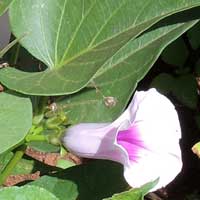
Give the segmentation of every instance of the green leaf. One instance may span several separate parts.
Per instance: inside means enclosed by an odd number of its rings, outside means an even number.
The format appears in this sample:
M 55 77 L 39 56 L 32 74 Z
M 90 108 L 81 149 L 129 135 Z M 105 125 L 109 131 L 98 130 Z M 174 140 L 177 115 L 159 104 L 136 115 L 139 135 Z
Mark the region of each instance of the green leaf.
M 63 168 L 61 169 L 66 169 L 70 167 L 75 166 L 75 164 L 71 161 L 63 159 L 59 159 L 57 162 L 56 167 Z
M 132 189 L 128 191 L 118 194 L 113 195 L 113 197 L 104 199 L 102 200 L 144 200 L 144 196 L 157 184 L 158 180 L 148 183 L 141 187 L 136 189 Z
M 29 98 L 27 98 L 15 95 L 2 92 L 3 93 L 0 93 L 0 142 L 0 154 L 14 146 L 22 141 L 26 135 L 32 124 L 32 106 Z
M 46 142 L 42 142 L 38 141 L 37 142 L 31 141 L 33 142 L 29 142 L 28 145 L 30 147 L 38 151 L 45 152 L 57 152 L 61 149 L 59 148 L 61 147 L 53 145 Z
M 193 144 L 192 150 L 194 154 L 196 154 L 200 159 L 200 142 L 197 142 L 194 146 Z
M 178 39 L 169 45 L 163 52 L 161 56 L 162 58 L 166 63 L 181 67 L 183 66 L 186 60 L 189 53 L 185 44 L 183 38 L 178 38 Z
M 195 12 L 199 17 L 199 9 L 191 10 L 184 13 L 174 15 L 160 22 L 142 35 L 134 40 L 129 41 L 126 46 L 120 49 L 103 67 L 96 76 L 94 80 L 96 86 L 98 90 L 91 86 L 77 94 L 69 96 L 63 99 L 58 99 L 58 104 L 63 107 L 67 114 L 70 122 L 73 124 L 81 122 L 90 122 L 111 121 L 117 117 L 118 117 L 127 104 L 137 84 L 145 75 L 154 63 L 164 48 L 171 42 L 195 24 L 198 21 L 190 21 L 186 23 L 182 23 L 182 20 L 186 19 L 190 16 L 194 16 Z M 111 107 L 105 106 L 105 97 L 110 96 L 116 98 L 116 106 Z
M 159 3 L 154 0 L 145 1 L 131 0 L 100 0 L 47 0 L 15 0 L 10 9 L 10 17 L 12 29 L 17 38 L 25 33 L 29 34 L 20 42 L 27 50 L 49 67 L 49 70 L 36 73 L 29 73 L 20 71 L 13 68 L 5 68 L 0 71 L 0 81 L 9 88 L 25 94 L 40 95 L 56 95 L 71 94 L 76 92 L 86 86 L 96 73 L 118 50 L 126 45 L 130 40 L 135 38 L 141 33 L 160 20 L 175 13 L 200 5 L 199 0 L 167 0 L 163 3 Z M 130 52 L 125 52 L 124 57 L 128 56 Z
M 120 164 L 108 161 L 103 161 L 97 160 L 99 161 L 92 161 L 87 164 L 82 165 L 69 168 L 51 176 L 44 176 L 37 180 L 29 184 L 34 185 L 45 188 L 52 193 L 61 200 L 76 200 L 77 198 L 80 200 L 100 200 L 106 197 L 112 196 L 114 193 L 121 192 L 127 189 L 128 187 L 123 177 L 123 170 Z
M 181 76 L 175 79 L 174 86 L 172 90 L 173 95 L 182 103 L 192 109 L 196 109 L 197 104 L 198 100 L 197 85 L 196 81 L 194 76 L 190 74 L 182 76 Z
M 167 94 L 171 92 L 174 86 L 175 78 L 171 75 L 166 73 L 162 73 L 160 74 L 154 78 L 154 79 L 151 84 L 151 87 L 156 88 L 158 90 L 163 94 Z
M 173 96 L 174 96 L 183 104 L 187 106 L 192 109 L 196 109 L 197 103 L 198 102 L 197 85 L 196 81 L 193 75 L 189 74 L 184 75 L 174 78 L 174 77 L 170 75 L 165 73 L 162 73 L 156 77 L 151 84 L 151 87 L 154 87 L 160 91 L 161 93 L 166 94 L 171 92 Z
M 197 50 L 195 49 L 199 48 L 200 44 L 200 36 L 199 38 L 200 32 L 200 23 L 197 23 L 192 29 L 188 31 L 187 35 L 189 39 L 190 43 L 193 48 L 193 49 Z
M 34 186 L 26 186 L 22 187 L 12 187 L 0 189 L 0 200 L 37 200 L 59 200 L 53 194 L 42 188 L 41 188 Z
M 35 162 L 34 160 L 22 159 L 18 162 L 18 163 L 16 167 L 14 169 L 12 173 L 12 175 L 25 174 L 30 174 L 36 172 L 35 166 Z
M 0 0 L 0 16 L 4 14 L 4 13 L 7 9 L 9 6 L 9 4 L 14 0 Z

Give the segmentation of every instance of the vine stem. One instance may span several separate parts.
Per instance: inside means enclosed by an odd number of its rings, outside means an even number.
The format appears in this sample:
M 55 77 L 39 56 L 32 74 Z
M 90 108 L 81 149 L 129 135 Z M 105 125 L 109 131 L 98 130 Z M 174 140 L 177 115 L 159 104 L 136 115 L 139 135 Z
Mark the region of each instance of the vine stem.
M 48 141 L 47 137 L 44 135 L 39 135 L 29 134 L 31 135 L 27 135 L 25 139 L 27 141 L 25 142 L 38 141 Z
M 13 60 L 14 65 L 16 65 L 19 57 L 20 48 L 20 44 L 18 42 L 16 52 L 14 58 L 14 62 Z
M 26 148 L 26 147 L 27 146 L 23 145 L 19 147 L 15 153 L 12 158 L 6 166 L 3 171 L 0 175 L 0 185 L 3 185 L 7 178 L 12 172 L 15 167 L 21 159 L 23 156 L 25 152 Z
M 41 96 L 39 101 L 38 110 L 38 114 L 40 114 L 44 113 L 44 111 L 48 101 L 48 97 L 44 96 Z

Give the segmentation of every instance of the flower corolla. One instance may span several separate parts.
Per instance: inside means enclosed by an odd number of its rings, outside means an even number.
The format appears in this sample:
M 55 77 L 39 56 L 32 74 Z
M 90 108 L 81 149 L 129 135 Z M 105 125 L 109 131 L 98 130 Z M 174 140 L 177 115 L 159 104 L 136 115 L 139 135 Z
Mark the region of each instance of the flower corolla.
M 153 181 L 159 178 L 158 184 L 151 190 L 153 191 L 165 186 L 173 180 L 181 170 L 182 166 L 181 152 L 179 142 L 181 135 L 180 125 L 177 113 L 173 105 L 169 99 L 153 88 L 146 91 L 136 91 L 134 96 L 127 109 L 112 123 L 81 123 L 70 127 L 66 132 L 63 138 L 63 143 L 66 148 L 77 156 L 89 158 L 112 160 L 121 163 L 124 167 L 124 176 L 129 185 L 135 188 L 143 185 L 148 182 Z

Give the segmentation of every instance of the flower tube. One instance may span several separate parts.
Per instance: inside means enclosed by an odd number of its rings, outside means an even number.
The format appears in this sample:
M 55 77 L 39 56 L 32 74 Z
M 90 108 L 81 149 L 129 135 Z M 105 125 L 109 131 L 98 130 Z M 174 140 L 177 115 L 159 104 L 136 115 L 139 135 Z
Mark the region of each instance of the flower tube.
M 136 92 L 131 102 L 128 107 L 120 117 L 111 123 L 83 123 L 72 126 L 67 130 L 63 138 L 63 143 L 66 148 L 73 153 L 81 157 L 112 160 L 121 163 L 124 167 L 124 176 L 129 185 L 135 188 L 143 185 L 148 182 L 153 181 L 159 178 L 159 183 L 152 189 L 155 190 L 165 186 L 173 180 L 181 170 L 182 166 L 181 152 L 179 144 L 179 141 L 181 137 L 181 131 L 177 113 L 172 103 L 163 95 L 156 91 L 156 89 L 151 89 L 147 91 Z

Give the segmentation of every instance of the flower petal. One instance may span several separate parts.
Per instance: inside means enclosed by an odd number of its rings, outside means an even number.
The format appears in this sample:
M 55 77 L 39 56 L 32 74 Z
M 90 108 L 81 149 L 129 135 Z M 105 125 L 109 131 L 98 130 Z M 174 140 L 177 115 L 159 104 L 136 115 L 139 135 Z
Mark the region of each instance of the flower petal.
M 163 187 L 164 187 L 172 181 L 177 175 L 181 170 L 182 166 L 182 161 L 173 156 L 169 154 L 154 154 L 149 152 L 149 155 L 147 152 L 144 158 L 137 162 L 132 163 L 131 167 L 124 166 L 124 176 L 129 185 L 133 187 L 134 188 L 140 187 L 146 183 L 153 181 L 159 178 L 158 184 L 150 191 L 154 191 Z
M 131 166 L 125 166 L 125 170 L 124 175 L 128 183 L 133 187 L 139 187 L 147 182 L 155 180 L 159 177 L 160 179 L 158 184 L 154 190 L 164 186 L 173 180 L 180 171 L 182 167 L 181 152 L 179 144 L 179 140 L 181 136 L 181 131 L 178 116 L 176 111 L 172 103 L 164 96 L 158 93 L 154 88 L 145 92 L 145 96 L 138 106 L 133 124 L 136 127 L 140 134 L 140 140 L 144 142 L 144 148 L 140 147 L 138 151 L 138 159 L 135 161 L 131 161 Z M 140 93 L 139 91 L 136 95 Z
M 70 151 L 78 156 L 88 158 L 106 159 L 115 161 L 124 164 L 128 161 L 128 157 L 127 152 L 116 143 L 116 136 L 118 132 L 119 127 L 115 127 L 111 124 L 107 124 L 99 123 L 100 124 L 92 123 L 83 123 L 71 127 L 68 129 L 65 135 L 62 140 L 63 140 L 63 145 Z
M 137 111 L 140 104 L 142 102 L 146 95 L 146 92 L 142 91 L 138 92 L 139 91 L 136 91 L 127 109 L 116 119 L 113 123 L 114 126 L 118 126 L 119 128 L 119 126 L 123 121 L 128 120 L 131 124 L 135 119 L 136 111 Z

